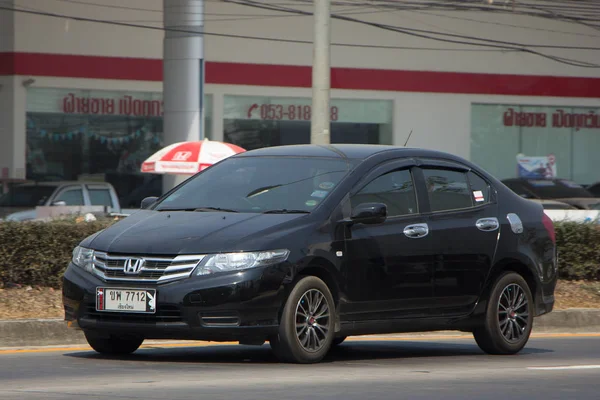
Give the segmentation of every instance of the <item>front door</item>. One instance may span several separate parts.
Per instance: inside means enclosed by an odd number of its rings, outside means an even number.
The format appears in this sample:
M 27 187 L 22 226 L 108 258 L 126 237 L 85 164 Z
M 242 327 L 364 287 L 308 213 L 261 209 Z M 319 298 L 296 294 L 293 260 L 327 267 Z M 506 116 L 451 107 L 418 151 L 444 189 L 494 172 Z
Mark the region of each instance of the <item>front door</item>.
M 468 314 L 473 308 L 481 292 L 486 278 L 493 264 L 499 231 L 499 222 L 497 218 L 497 206 L 489 185 L 483 178 L 471 171 L 433 166 L 421 165 L 422 171 L 427 190 L 430 209 L 427 218 L 436 256 L 434 271 L 434 295 L 436 303 L 435 314 L 448 316 Z
M 399 168 L 386 168 L 372 175 L 350 199 L 352 208 L 362 203 L 386 203 L 388 215 L 386 221 L 380 224 L 356 224 L 348 228 L 346 235 L 346 261 L 342 271 L 346 284 L 347 303 L 340 308 L 342 320 L 351 321 L 379 320 L 394 318 L 428 316 L 433 294 L 433 270 L 432 239 L 428 232 L 426 220 L 420 213 L 411 166 L 404 166 Z

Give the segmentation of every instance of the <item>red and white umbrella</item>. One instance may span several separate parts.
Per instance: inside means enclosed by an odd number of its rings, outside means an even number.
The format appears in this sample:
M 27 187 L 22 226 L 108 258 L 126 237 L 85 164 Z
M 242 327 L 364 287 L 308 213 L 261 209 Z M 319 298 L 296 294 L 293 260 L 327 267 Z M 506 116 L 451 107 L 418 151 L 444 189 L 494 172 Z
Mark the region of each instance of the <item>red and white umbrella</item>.
M 246 150 L 233 144 L 205 139 L 202 141 L 181 142 L 170 145 L 158 151 L 141 164 L 141 172 L 161 174 L 183 174 L 192 175 L 232 155 L 247 151 Z

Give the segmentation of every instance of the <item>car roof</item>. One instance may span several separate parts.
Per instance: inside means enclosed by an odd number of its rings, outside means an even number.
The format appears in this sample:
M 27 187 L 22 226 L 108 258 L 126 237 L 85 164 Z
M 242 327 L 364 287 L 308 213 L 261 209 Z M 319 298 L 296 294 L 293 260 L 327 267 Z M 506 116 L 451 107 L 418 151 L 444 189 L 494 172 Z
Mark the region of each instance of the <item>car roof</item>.
M 409 148 L 400 146 L 371 144 L 330 144 L 324 145 L 308 144 L 302 145 L 290 145 L 274 146 L 257 149 L 238 154 L 236 157 L 259 156 L 287 156 L 310 157 L 329 157 L 334 158 L 365 159 L 374 155 L 385 152 L 396 152 L 398 156 L 411 157 L 441 157 L 461 162 L 467 161 L 451 154 L 437 151 L 418 148 Z

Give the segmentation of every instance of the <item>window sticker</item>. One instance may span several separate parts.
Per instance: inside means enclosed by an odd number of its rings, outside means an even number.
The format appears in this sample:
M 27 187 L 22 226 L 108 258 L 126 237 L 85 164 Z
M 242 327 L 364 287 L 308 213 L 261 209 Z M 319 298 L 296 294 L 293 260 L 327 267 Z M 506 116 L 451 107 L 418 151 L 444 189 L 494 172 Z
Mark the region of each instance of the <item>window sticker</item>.
M 328 192 L 323 190 L 315 190 L 311 195 L 311 197 L 323 198 L 327 196 Z
M 482 192 L 483 191 L 476 190 L 478 191 L 473 191 L 473 195 L 475 199 L 476 202 L 480 202 L 484 201 L 484 196 Z
M 316 206 L 317 202 L 316 200 L 307 200 L 305 203 L 305 205 L 311 207 Z
M 333 182 L 323 182 L 319 184 L 319 188 L 321 189 L 328 190 L 332 189 L 335 185 Z

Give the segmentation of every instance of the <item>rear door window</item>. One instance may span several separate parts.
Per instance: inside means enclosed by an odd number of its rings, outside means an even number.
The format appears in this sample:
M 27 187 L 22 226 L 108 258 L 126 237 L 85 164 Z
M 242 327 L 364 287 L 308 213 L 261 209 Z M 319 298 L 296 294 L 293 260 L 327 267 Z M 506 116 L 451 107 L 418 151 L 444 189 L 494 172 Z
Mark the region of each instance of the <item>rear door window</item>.
M 437 168 L 428 168 L 423 170 L 429 198 L 430 207 L 432 212 L 464 209 L 472 207 L 474 203 L 467 178 L 467 174 L 463 172 L 452 170 Z
M 106 189 L 97 189 L 88 189 L 90 200 L 92 206 L 105 206 L 112 207 L 113 205 L 110 190 Z

